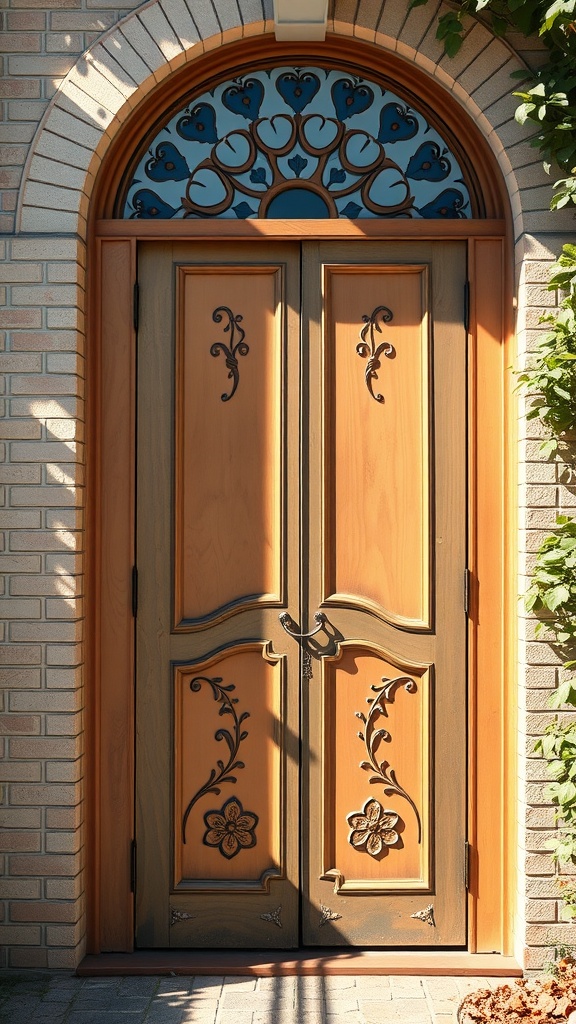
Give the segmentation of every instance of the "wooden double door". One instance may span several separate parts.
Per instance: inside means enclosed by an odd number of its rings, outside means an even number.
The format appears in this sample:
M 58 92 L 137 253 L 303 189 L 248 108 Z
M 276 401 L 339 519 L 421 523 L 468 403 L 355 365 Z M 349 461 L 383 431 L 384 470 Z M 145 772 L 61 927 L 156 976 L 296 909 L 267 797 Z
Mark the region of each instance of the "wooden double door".
M 137 663 L 136 936 L 139 947 L 460 946 L 466 944 L 466 622 L 462 589 L 466 563 L 466 344 L 464 324 L 465 244 L 456 242 L 307 242 L 143 244 L 139 259 L 137 558 L 138 566 Z

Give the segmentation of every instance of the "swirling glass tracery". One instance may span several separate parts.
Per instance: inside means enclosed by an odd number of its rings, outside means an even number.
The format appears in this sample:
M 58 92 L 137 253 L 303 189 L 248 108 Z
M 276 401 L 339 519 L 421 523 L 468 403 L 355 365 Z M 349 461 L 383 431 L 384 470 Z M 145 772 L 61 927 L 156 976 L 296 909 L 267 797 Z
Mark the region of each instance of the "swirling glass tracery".
M 194 218 L 397 218 L 456 219 L 473 217 L 469 190 L 460 164 L 434 126 L 418 111 L 383 86 L 336 70 L 282 67 L 270 70 L 260 70 L 221 84 L 194 99 L 163 126 L 137 164 L 121 205 L 121 217 L 151 219 Z

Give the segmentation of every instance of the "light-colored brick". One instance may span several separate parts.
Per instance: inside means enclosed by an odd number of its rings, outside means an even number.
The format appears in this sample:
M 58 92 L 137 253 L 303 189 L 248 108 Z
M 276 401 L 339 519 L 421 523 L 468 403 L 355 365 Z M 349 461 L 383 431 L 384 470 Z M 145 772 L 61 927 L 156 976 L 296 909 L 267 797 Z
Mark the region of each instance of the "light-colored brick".
M 78 800 L 77 788 L 72 785 L 11 785 L 11 806 L 29 806 L 42 807 L 47 805 L 68 806 L 76 804 Z M 67 871 L 42 871 L 31 870 L 14 873 L 35 875 L 46 874 L 75 874 L 75 870 Z M 31 867 L 39 866 L 42 858 L 38 858 Z M 68 858 L 72 862 L 73 858 Z
M 17 878 L 15 879 L 0 879 L 0 899 L 16 899 L 18 900 L 39 899 L 41 894 L 41 880 Z
M 37 715 L 1 714 L 0 717 L 0 734 L 9 735 L 31 735 L 40 733 L 40 717 Z
M 0 852 L 13 853 L 39 852 L 41 847 L 41 836 L 39 832 L 30 830 L 20 831 L 14 828 L 7 828 L 0 831 Z M 27 920 L 34 920 L 32 917 Z
M 2 598 L 0 601 L 0 617 L 7 619 L 39 619 L 41 615 L 41 608 L 39 600 L 15 598 Z
M 10 946 L 17 946 L 24 945 L 39 946 L 41 931 L 39 927 L 31 925 L 0 925 L 0 943 Z

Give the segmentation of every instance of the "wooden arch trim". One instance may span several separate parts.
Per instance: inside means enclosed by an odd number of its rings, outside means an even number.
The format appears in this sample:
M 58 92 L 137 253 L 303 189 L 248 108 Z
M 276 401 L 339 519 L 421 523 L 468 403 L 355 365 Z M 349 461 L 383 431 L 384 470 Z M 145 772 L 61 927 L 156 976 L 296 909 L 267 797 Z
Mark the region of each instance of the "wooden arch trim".
M 89 664 L 87 728 L 89 758 L 88 795 L 88 951 L 132 951 L 134 942 L 131 856 L 134 810 L 134 636 L 132 574 L 134 562 L 136 333 L 133 319 L 138 242 L 145 239 L 256 239 L 317 237 L 456 238 L 467 239 L 470 286 L 469 371 L 469 537 L 470 559 L 469 662 L 469 839 L 470 843 L 469 948 L 470 952 L 510 952 L 513 885 L 513 822 L 506 821 L 506 808 L 512 806 L 514 714 L 507 660 L 512 661 L 514 596 L 505 594 L 505 580 L 511 578 L 510 558 L 505 545 L 505 531 L 512 528 L 506 505 L 512 492 L 503 439 L 508 436 L 506 368 L 510 363 L 512 269 L 510 216 L 504 183 L 492 153 L 458 103 L 415 67 L 370 45 L 332 38 L 321 49 L 322 58 L 361 71 L 362 64 L 387 76 L 398 92 L 417 93 L 457 135 L 476 167 L 487 219 L 451 222 L 389 221 L 344 222 L 214 221 L 143 222 L 113 219 L 114 203 L 125 168 L 147 130 L 154 131 L 160 116 L 201 85 L 255 63 L 318 59 L 319 45 L 273 44 L 270 39 L 255 39 L 217 50 L 176 72 L 135 113 L 113 145 L 99 175 L 90 217 L 89 420 L 89 520 L 88 524 Z

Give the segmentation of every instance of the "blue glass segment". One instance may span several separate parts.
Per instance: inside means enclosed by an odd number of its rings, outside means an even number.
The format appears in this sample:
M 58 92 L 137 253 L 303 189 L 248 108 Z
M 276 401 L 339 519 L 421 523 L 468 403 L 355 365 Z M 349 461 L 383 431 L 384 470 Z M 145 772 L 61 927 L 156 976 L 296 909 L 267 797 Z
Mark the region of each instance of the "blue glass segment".
M 424 113 L 378 83 L 336 69 L 284 66 L 254 71 L 191 98 L 185 107 L 169 117 L 140 155 L 119 204 L 122 218 L 149 219 L 197 218 L 282 219 L 369 218 L 460 219 L 474 216 L 467 174 L 447 140 Z
M 319 194 L 305 188 L 293 187 L 288 187 L 273 198 L 269 204 L 266 214 L 267 217 L 277 219 L 293 219 L 297 218 L 312 219 L 322 219 L 330 217 L 330 210 L 324 198 Z

